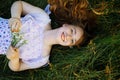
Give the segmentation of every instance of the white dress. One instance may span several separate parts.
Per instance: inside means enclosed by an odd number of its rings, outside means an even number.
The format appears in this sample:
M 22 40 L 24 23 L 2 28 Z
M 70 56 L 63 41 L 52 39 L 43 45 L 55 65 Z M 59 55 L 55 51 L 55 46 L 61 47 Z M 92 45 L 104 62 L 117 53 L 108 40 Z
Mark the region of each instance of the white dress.
M 49 60 L 49 56 L 45 57 L 42 56 L 43 53 L 44 55 L 42 48 L 43 44 L 44 46 L 43 41 L 43 36 L 42 32 L 43 33 L 45 29 L 45 26 L 51 22 L 50 18 L 49 18 L 48 14 L 47 14 L 43 12 L 39 14 L 38 13 L 34 13 L 26 15 L 23 19 L 22 17 L 22 25 L 20 33 L 23 35 L 23 39 L 26 40 L 26 44 L 23 45 L 19 48 L 20 52 L 20 58 L 25 64 L 29 65 L 29 67 L 33 68 L 37 68 L 42 66 L 46 64 L 46 62 L 47 64 Z

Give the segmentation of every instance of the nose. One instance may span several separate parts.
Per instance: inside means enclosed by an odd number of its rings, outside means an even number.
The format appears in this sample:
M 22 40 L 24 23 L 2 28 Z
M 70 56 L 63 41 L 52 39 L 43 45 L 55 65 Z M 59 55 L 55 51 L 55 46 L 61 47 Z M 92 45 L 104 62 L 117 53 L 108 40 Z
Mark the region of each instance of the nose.
M 72 35 L 67 35 L 67 40 L 71 40 L 72 39 Z

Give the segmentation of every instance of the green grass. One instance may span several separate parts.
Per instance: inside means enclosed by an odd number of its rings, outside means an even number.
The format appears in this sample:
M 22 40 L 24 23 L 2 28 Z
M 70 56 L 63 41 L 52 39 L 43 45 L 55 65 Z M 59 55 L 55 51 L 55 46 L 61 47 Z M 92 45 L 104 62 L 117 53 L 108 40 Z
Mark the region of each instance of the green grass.
M 7 63 L 8 61 L 5 56 L 0 56 L 0 80 L 120 80 L 120 13 L 111 12 L 112 10 L 115 11 L 120 11 L 120 1 L 118 0 L 105 0 L 103 1 L 107 1 L 109 4 L 109 12 L 108 14 L 99 16 L 97 22 L 97 28 L 95 32 L 95 33 L 97 36 L 93 39 L 92 39 L 90 43 L 86 45 L 79 48 L 75 47 L 71 48 L 67 47 L 62 47 L 57 45 L 53 47 L 50 58 L 51 64 L 49 66 L 33 70 L 29 70 L 20 72 L 13 72 L 9 70 Z M 1 0 L 0 3 L 0 16 L 6 18 L 10 18 L 10 7 L 13 2 L 17 0 Z M 24 0 L 32 4 L 43 8 L 47 5 L 47 0 Z M 96 7 L 96 4 L 104 0 L 90 0 L 89 1 L 92 6 L 92 7 Z M 113 7 L 110 6 L 113 5 Z

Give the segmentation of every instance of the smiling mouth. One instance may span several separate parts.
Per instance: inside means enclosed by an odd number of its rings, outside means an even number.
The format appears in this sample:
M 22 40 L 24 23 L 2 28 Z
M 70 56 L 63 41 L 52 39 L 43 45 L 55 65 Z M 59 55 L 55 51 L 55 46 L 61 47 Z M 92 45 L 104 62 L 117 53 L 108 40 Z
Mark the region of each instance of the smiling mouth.
M 64 32 L 63 33 L 62 31 L 61 38 L 64 43 L 65 39 L 65 36 Z

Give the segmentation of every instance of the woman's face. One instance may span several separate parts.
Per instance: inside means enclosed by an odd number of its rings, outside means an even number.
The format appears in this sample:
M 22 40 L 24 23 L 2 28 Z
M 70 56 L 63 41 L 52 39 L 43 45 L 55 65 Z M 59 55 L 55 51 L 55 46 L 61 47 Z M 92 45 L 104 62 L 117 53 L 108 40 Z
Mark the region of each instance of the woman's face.
M 60 29 L 59 27 L 58 36 L 58 41 L 60 45 L 67 46 L 71 46 L 75 45 L 76 42 L 82 37 L 83 33 L 84 33 L 82 28 L 72 25 L 67 24 L 63 24 L 63 25 Z

